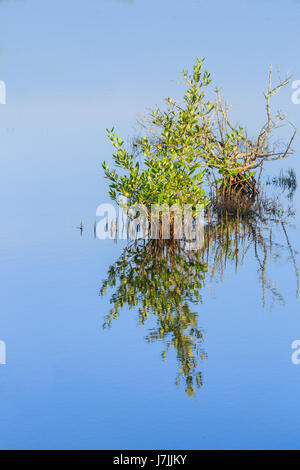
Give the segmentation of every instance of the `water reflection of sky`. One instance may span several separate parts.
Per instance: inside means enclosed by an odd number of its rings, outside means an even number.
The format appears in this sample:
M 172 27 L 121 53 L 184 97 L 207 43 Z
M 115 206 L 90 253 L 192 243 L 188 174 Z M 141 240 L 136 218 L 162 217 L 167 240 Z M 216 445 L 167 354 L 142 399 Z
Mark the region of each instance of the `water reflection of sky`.
M 178 81 L 180 69 L 189 66 L 197 55 L 207 56 L 207 66 L 234 106 L 234 114 L 254 131 L 263 102 L 262 92 L 268 63 L 279 64 L 282 72 L 293 71 L 296 80 L 300 78 L 297 47 L 300 10 L 296 2 L 197 2 L 95 1 L 1 1 L 0 78 L 7 84 L 7 104 L 0 106 L 1 165 L 1 297 L 0 338 L 7 343 L 7 366 L 0 366 L 0 448 L 298 448 L 300 368 L 291 363 L 291 342 L 300 338 L 299 304 L 295 297 L 294 273 L 288 251 L 270 265 L 270 274 L 286 301 L 285 308 L 275 301 L 271 311 L 261 306 L 261 289 L 256 258 L 250 254 L 236 276 L 234 264 L 227 264 L 223 282 L 216 283 L 203 293 L 203 303 L 196 305 L 199 326 L 204 335 L 204 347 L 207 358 L 201 365 L 204 386 L 192 399 L 188 399 L 183 389 L 173 386 L 178 361 L 172 352 L 164 363 L 161 359 L 161 344 L 155 341 L 150 347 L 144 340 L 145 332 L 137 327 L 137 317 L 125 307 L 119 319 L 110 331 L 102 331 L 103 320 L 109 309 L 109 297 L 98 297 L 99 289 L 109 267 L 120 255 L 126 244 L 93 240 L 92 227 L 96 206 L 107 199 L 107 188 L 102 179 L 100 160 L 112 151 L 105 139 L 105 128 L 115 125 L 124 136 L 131 134 L 136 114 L 166 96 L 179 94 Z M 287 89 L 275 103 L 298 125 L 300 106 L 292 105 Z M 298 213 L 288 234 L 292 245 L 299 252 Z M 82 220 L 86 228 L 81 238 L 75 228 Z M 278 243 L 285 243 L 283 234 L 277 231 Z M 297 153 L 292 165 L 299 168 Z M 296 193 L 295 204 L 297 210 L 299 197 Z

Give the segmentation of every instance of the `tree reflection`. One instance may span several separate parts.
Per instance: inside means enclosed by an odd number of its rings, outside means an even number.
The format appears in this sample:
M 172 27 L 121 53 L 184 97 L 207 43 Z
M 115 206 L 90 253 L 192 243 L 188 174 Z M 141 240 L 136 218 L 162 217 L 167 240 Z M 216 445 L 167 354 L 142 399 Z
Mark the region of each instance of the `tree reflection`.
M 253 213 L 252 216 L 241 217 L 237 214 L 231 215 L 227 213 L 220 215 L 215 215 L 204 228 L 204 242 L 202 250 L 204 256 L 203 260 L 208 266 L 206 280 L 210 282 L 224 279 L 224 274 L 229 264 L 234 265 L 237 274 L 238 268 L 246 264 L 249 259 L 256 259 L 257 272 L 261 289 L 262 308 L 266 308 L 267 302 L 272 307 L 275 302 L 285 306 L 285 300 L 272 277 L 278 271 L 270 268 L 272 263 L 277 262 L 285 256 L 293 269 L 296 297 L 298 297 L 300 285 L 299 280 L 299 272 L 295 258 L 296 254 L 291 245 L 288 234 L 289 221 L 294 215 L 290 208 L 285 211 L 277 208 L 269 202 L 257 213 Z
M 283 253 L 287 253 L 294 269 L 296 281 L 296 295 L 299 291 L 299 275 L 294 252 L 288 237 L 287 221 L 270 207 L 265 207 L 264 212 L 254 216 L 241 217 L 237 214 L 208 215 L 204 229 L 204 245 L 197 251 L 190 251 L 181 240 L 134 240 L 124 250 L 121 256 L 109 269 L 100 291 L 100 295 L 104 295 L 109 287 L 112 292 L 110 300 L 112 308 L 105 317 L 103 327 L 110 327 L 114 320 L 118 319 L 120 311 L 124 305 L 139 312 L 139 322 L 142 327 L 148 319 L 154 321 L 154 326 L 150 328 L 146 338 L 148 342 L 160 341 L 164 344 L 162 356 L 165 360 L 168 349 L 173 349 L 176 353 L 179 368 L 176 379 L 176 384 L 184 382 L 186 391 L 191 397 L 202 384 L 201 361 L 207 357 L 203 347 L 203 332 L 198 325 L 198 316 L 192 307 L 202 302 L 200 293 L 205 285 L 217 280 L 223 281 L 223 274 L 229 263 L 233 264 L 235 271 L 246 262 L 250 253 L 257 263 L 257 271 L 261 287 L 263 308 L 269 299 L 271 304 L 278 302 L 284 305 L 284 298 L 267 273 L 268 264 L 281 258 Z M 273 237 L 277 228 L 282 233 L 282 243 L 275 241 Z
M 157 240 L 135 241 L 124 250 L 118 261 L 109 268 L 107 279 L 103 283 L 99 294 L 103 295 L 108 287 L 114 288 L 110 301 L 113 307 L 105 319 L 103 327 L 110 327 L 113 320 L 118 318 L 120 309 L 126 304 L 131 308 L 138 307 L 140 325 L 144 325 L 147 318 L 152 315 L 155 321 L 155 325 L 150 331 L 146 338 L 149 343 L 160 340 L 165 344 L 161 356 L 165 358 L 168 350 L 173 347 L 176 352 L 180 370 L 176 378 L 177 385 L 183 379 L 186 385 L 186 392 L 193 396 L 195 388 L 202 386 L 202 377 L 198 364 L 199 358 L 205 359 L 205 354 L 202 349 L 203 333 L 197 326 L 197 314 L 191 310 L 191 304 L 198 304 L 201 300 L 200 291 L 202 287 L 206 266 L 202 261 L 202 253 L 187 251 L 180 241 Z

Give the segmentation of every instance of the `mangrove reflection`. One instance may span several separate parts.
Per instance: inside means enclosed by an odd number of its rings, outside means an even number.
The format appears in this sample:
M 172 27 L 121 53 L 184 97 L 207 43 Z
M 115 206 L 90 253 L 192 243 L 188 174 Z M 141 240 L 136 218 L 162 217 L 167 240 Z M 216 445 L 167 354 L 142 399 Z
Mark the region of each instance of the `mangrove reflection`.
M 190 251 L 184 243 L 179 240 L 134 240 L 124 250 L 121 256 L 109 269 L 100 291 L 100 295 L 104 295 L 109 287 L 112 292 L 110 300 L 112 308 L 105 318 L 103 327 L 110 327 L 114 320 L 118 319 L 121 308 L 126 306 L 137 311 L 140 325 L 145 326 L 146 319 L 150 318 L 156 325 L 147 332 L 146 339 L 149 343 L 160 340 L 163 344 L 162 357 L 166 358 L 167 351 L 173 349 L 176 354 L 179 368 L 176 378 L 176 384 L 184 382 L 186 391 L 191 397 L 202 384 L 201 361 L 207 357 L 203 347 L 203 332 L 198 325 L 198 304 L 202 302 L 201 295 L 204 291 L 205 286 L 217 280 L 222 281 L 225 270 L 231 265 L 237 273 L 239 266 L 245 265 L 249 255 L 255 260 L 260 286 L 263 307 L 274 302 L 284 304 L 285 300 L 268 273 L 268 265 L 287 255 L 295 274 L 295 290 L 297 296 L 299 291 L 299 275 L 294 252 L 288 237 L 288 217 L 291 213 L 285 214 L 269 204 L 257 213 L 242 218 L 238 215 L 216 214 L 212 217 L 208 212 L 204 232 L 203 246 L 197 251 Z
M 269 208 L 269 217 L 249 217 L 240 219 L 238 216 L 233 217 L 228 215 L 218 217 L 205 226 L 204 245 L 202 250 L 204 259 L 208 266 L 209 280 L 223 280 L 224 273 L 229 263 L 234 266 L 236 274 L 239 266 L 245 265 L 246 260 L 246 256 L 256 259 L 257 272 L 261 288 L 262 306 L 265 309 L 267 302 L 267 297 L 269 294 L 269 304 L 271 309 L 275 301 L 279 302 L 282 306 L 286 303 L 275 282 L 269 275 L 268 272 L 276 273 L 276 269 L 268 270 L 269 264 L 275 262 L 288 255 L 288 259 L 294 272 L 294 279 L 296 296 L 298 297 L 299 291 L 299 273 L 296 263 L 294 251 L 289 240 L 287 228 L 289 224 L 286 219 L 273 213 Z
M 146 338 L 149 343 L 160 340 L 165 344 L 161 355 L 164 359 L 168 350 L 173 347 L 176 352 L 180 370 L 176 378 L 177 385 L 183 379 L 186 385 L 186 391 L 189 395 L 193 395 L 195 387 L 200 387 L 202 383 L 202 376 L 198 364 L 199 358 L 205 359 L 205 354 L 202 349 L 203 335 L 201 331 L 197 326 L 197 314 L 191 310 L 191 304 L 198 304 L 201 300 L 200 292 L 202 288 L 206 266 L 202 259 L 202 253 L 186 251 L 180 241 L 156 240 L 136 241 L 126 248 L 117 262 L 109 268 L 107 279 L 103 283 L 99 294 L 103 295 L 108 287 L 114 288 L 110 301 L 113 307 L 105 319 L 103 327 L 110 327 L 113 320 L 118 318 L 120 309 L 126 304 L 130 309 L 137 306 L 139 314 L 139 322 L 142 327 L 150 314 L 154 317 L 156 324 L 150 331 Z

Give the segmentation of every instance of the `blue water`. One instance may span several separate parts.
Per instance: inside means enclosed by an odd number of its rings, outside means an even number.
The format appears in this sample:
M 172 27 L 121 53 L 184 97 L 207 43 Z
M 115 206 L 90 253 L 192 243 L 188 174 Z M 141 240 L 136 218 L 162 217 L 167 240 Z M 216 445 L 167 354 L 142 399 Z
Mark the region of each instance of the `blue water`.
M 197 2 L 153 2 L 151 9 L 145 1 L 62 2 L 8 1 L 0 2 L 0 78 L 7 84 L 7 105 L 0 105 L 1 169 L 0 175 L 1 227 L 0 237 L 1 279 L 0 339 L 6 343 L 6 365 L 0 365 L 0 449 L 254 449 L 299 448 L 299 413 L 300 367 L 291 363 L 292 342 L 300 337 L 299 300 L 296 295 L 297 281 L 286 239 L 280 226 L 274 228 L 274 251 L 268 251 L 267 277 L 273 290 L 267 288 L 264 308 L 260 269 L 251 244 L 243 264 L 237 267 L 228 260 L 222 279 L 207 276 L 201 292 L 202 301 L 193 306 L 203 338 L 201 345 L 205 358 L 199 360 L 203 384 L 191 398 L 186 392 L 184 384 L 174 385 L 179 365 L 172 347 L 164 361 L 162 357 L 163 341 L 147 344 L 145 337 L 156 322 L 153 318 L 140 329 L 137 309 L 124 308 L 110 330 L 103 330 L 102 323 L 110 308 L 110 295 L 99 296 L 101 283 L 126 246 L 127 242 L 93 239 L 93 225 L 98 204 L 108 202 L 107 189 L 100 166 L 102 159 L 110 160 L 111 149 L 105 138 L 105 128 L 115 124 L 122 135 L 131 135 L 136 114 L 178 89 L 172 80 L 199 55 L 206 55 L 214 74 L 237 104 L 234 112 L 249 119 L 249 126 L 255 128 L 257 111 L 263 112 L 262 93 L 268 61 L 280 62 L 283 72 L 293 67 L 296 80 L 299 76 L 297 57 L 297 28 L 300 6 L 291 0 L 288 11 L 270 7 L 271 2 L 225 2 L 215 2 L 210 6 Z M 299 264 L 299 192 L 294 199 L 296 215 L 287 229 L 290 241 Z M 277 102 L 297 125 L 300 108 L 292 104 L 288 90 Z M 233 54 L 229 53 L 245 22 L 245 12 L 250 29 L 259 20 L 254 39 L 243 36 Z M 294 162 L 275 164 L 275 174 L 284 166 L 300 167 L 295 152 Z M 275 45 L 271 52 L 264 44 L 273 30 Z M 222 44 L 210 30 L 213 23 L 213 30 L 228 34 Z M 165 57 L 158 50 L 172 32 Z M 198 24 L 204 15 L 208 19 L 200 36 Z M 277 28 L 283 26 L 287 31 L 278 38 Z M 180 28 L 184 36 L 181 40 L 175 32 Z M 83 221 L 83 234 L 75 227 Z M 284 303 L 274 293 L 274 287 L 279 291 Z

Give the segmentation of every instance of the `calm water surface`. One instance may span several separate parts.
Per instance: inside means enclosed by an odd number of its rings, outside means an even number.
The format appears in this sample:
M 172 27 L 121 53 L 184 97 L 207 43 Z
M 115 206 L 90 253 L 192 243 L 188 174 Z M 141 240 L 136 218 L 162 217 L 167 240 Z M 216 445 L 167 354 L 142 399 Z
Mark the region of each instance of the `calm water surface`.
M 300 422 L 300 367 L 291 363 L 292 342 L 300 338 L 300 325 L 297 271 L 300 229 L 298 213 L 299 193 L 294 196 L 295 217 L 285 225 L 273 222 L 218 227 L 218 236 L 207 234 L 208 245 L 200 257 L 190 255 L 175 246 L 165 251 L 154 245 L 128 246 L 127 241 L 94 240 L 93 226 L 97 204 L 108 201 L 106 184 L 99 163 L 112 152 L 105 138 L 105 129 L 117 120 L 121 133 L 129 136 L 135 113 L 156 101 L 157 94 L 168 95 L 169 80 L 192 58 L 179 49 L 176 61 L 170 58 L 163 83 L 147 81 L 149 66 L 140 62 L 144 75 L 130 83 L 128 75 L 141 54 L 132 47 L 140 36 L 142 7 L 120 2 L 92 2 L 84 9 L 81 2 L 66 2 L 60 11 L 60 2 L 20 2 L 0 2 L 3 25 L 0 40 L 3 56 L 0 78 L 7 82 L 7 104 L 0 107 L 1 159 L 1 230 L 0 234 L 1 280 L 0 340 L 6 341 L 7 365 L 0 365 L 0 449 L 115 449 L 164 449 L 299 448 Z M 125 14 L 134 36 L 126 36 L 126 45 L 115 39 L 115 31 L 122 27 Z M 119 79 L 117 67 L 106 49 L 110 39 L 111 51 L 116 53 L 120 48 L 124 80 Z M 147 34 L 150 22 L 141 42 L 148 55 L 152 57 Z M 185 14 L 176 3 L 175 22 Z M 255 112 L 249 103 L 249 120 L 255 124 Z M 83 233 L 75 229 L 83 221 Z M 147 92 L 143 91 L 140 83 L 146 83 Z

